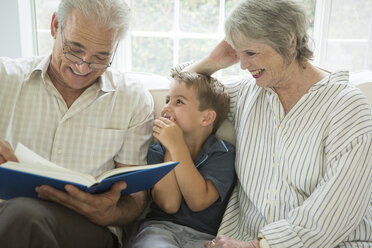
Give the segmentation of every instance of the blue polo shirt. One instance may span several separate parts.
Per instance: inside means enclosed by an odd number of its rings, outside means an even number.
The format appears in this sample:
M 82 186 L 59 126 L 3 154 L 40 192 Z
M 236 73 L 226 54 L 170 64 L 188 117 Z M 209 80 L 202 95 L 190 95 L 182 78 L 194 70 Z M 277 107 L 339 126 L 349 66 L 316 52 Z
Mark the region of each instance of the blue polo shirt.
M 204 144 L 202 149 L 193 162 L 203 177 L 212 181 L 214 185 L 219 193 L 219 199 L 209 207 L 203 211 L 195 212 L 191 211 L 184 200 L 182 200 L 180 208 L 176 214 L 168 214 L 162 211 L 153 201 L 150 206 L 150 211 L 147 216 L 147 219 L 154 220 L 159 220 L 170 221 L 178 224 L 187 226 L 199 231 L 213 235 L 216 235 L 221 221 L 230 195 L 233 189 L 235 182 L 235 172 L 234 168 L 235 156 L 235 149 L 233 145 L 225 141 L 219 140 L 212 133 L 208 138 Z M 150 147 L 147 157 L 148 164 L 160 163 L 164 161 L 165 148 L 158 142 Z

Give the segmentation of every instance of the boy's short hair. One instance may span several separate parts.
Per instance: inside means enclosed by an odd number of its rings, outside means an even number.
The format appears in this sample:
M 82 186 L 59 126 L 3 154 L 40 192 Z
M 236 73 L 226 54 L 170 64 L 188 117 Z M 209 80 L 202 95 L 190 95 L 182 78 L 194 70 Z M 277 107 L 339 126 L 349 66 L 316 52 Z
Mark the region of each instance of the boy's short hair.
M 193 72 L 178 72 L 171 75 L 175 81 L 185 83 L 187 87 L 191 87 L 196 90 L 199 103 L 199 110 L 202 111 L 208 109 L 213 109 L 216 113 L 216 118 L 213 124 L 213 133 L 215 133 L 222 123 L 226 118 L 229 110 L 230 99 L 228 94 L 223 84 L 216 79 L 212 77 Z

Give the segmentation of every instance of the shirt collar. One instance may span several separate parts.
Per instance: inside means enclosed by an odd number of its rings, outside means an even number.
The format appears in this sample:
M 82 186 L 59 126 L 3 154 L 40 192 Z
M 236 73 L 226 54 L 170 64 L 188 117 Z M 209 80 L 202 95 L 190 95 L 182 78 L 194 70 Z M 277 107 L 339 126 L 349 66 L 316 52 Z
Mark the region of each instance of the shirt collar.
M 108 68 L 97 80 L 97 91 L 110 92 L 115 91 L 115 87 L 114 83 L 112 79 L 113 73 L 111 68 Z M 34 75 L 35 74 L 40 73 L 41 76 L 43 80 L 42 80 L 45 84 L 45 77 L 52 58 L 52 54 L 43 57 L 37 65 L 31 72 L 29 75 L 28 79 Z
M 220 140 L 218 140 L 214 134 L 211 134 L 207 139 L 204 144 L 202 148 L 202 149 L 194 160 L 194 163 L 196 167 L 197 167 L 204 163 L 210 155 L 211 154 L 215 152 L 223 152 L 225 153 L 229 151 L 224 141 Z
M 45 80 L 44 80 L 49 66 L 51 59 L 51 54 L 48 55 L 43 57 L 42 57 L 40 61 L 37 65 L 30 73 L 27 79 L 27 81 L 34 75 L 39 73 L 41 76 L 43 80 L 41 81 L 45 82 Z
M 308 92 L 312 92 L 317 90 L 321 88 L 330 84 L 348 84 L 350 83 L 349 78 L 349 71 L 345 70 L 339 70 L 329 74 L 329 75 L 313 85 L 309 90 Z M 268 92 L 276 94 L 274 89 L 272 88 L 266 87 L 262 87 Z

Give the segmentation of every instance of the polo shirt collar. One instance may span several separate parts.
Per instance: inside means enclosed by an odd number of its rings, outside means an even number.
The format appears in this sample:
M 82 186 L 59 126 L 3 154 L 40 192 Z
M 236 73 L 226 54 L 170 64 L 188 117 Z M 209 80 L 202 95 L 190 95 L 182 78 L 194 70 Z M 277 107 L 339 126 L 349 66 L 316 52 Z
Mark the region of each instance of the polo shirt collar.
M 196 167 L 200 166 L 201 165 L 207 160 L 209 156 L 215 152 L 224 152 L 224 153 L 228 152 L 228 149 L 223 140 L 218 140 L 214 134 L 211 134 L 207 139 L 204 144 L 202 148 L 202 149 L 194 160 L 194 163 Z

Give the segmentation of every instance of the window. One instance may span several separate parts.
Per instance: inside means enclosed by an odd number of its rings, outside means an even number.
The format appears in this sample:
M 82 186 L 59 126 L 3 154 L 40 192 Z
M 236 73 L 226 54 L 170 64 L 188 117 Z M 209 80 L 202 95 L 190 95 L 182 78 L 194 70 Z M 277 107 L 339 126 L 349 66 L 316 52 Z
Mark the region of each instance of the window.
M 132 10 L 132 18 L 130 30 L 125 40 L 121 42 L 116 55 L 114 66 L 125 71 L 150 72 L 167 76 L 169 72 L 169 68 L 182 62 L 201 59 L 224 37 L 223 24 L 228 13 L 239 0 L 162 0 L 160 5 L 159 1 L 147 0 L 127 0 Z M 372 55 L 372 1 L 358 0 L 351 1 L 345 0 L 303 0 L 306 7 L 310 23 L 309 33 L 313 36 L 316 44 L 315 51 L 316 57 L 314 63 L 326 69 L 332 70 L 340 68 L 346 68 L 352 71 L 365 70 L 372 70 L 372 62 L 370 62 Z M 35 5 L 37 48 L 36 54 L 45 54 L 49 52 L 53 43 L 49 30 L 51 15 L 57 8 L 59 0 L 33 0 Z M 242 73 L 238 65 L 223 71 L 223 75 L 230 75 Z
M 318 42 L 318 47 L 316 57 L 316 64 L 329 70 L 334 70 L 342 68 L 346 68 L 353 72 L 364 70 L 372 70 L 372 1 L 358 0 L 317 0 L 316 22 L 314 30 L 316 31 L 315 38 Z

